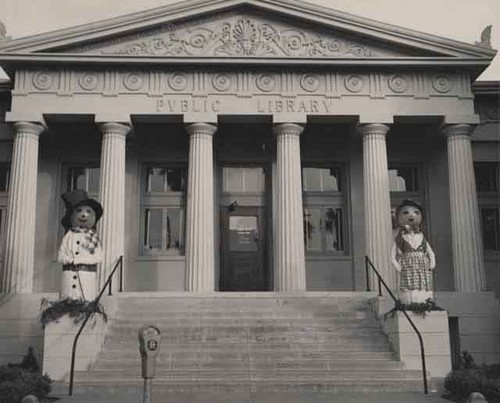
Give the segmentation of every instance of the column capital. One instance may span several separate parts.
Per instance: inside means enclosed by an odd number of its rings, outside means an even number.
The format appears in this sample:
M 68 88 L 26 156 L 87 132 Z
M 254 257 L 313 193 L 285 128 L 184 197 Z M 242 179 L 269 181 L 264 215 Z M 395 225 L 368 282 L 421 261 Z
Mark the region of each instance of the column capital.
M 39 123 L 34 122 L 22 121 L 18 121 L 13 123 L 13 126 L 16 132 L 20 132 L 29 133 L 37 136 L 44 132 L 45 128 L 45 126 Z
M 275 123 L 273 126 L 273 133 L 278 136 L 278 135 L 287 134 L 294 134 L 298 136 L 303 132 L 304 128 L 304 126 L 296 123 Z
M 441 129 L 441 133 L 446 137 L 448 138 L 456 136 L 470 136 L 470 135 L 474 129 L 475 126 L 470 124 L 447 124 L 449 125 L 444 125 Z
M 122 123 L 116 122 L 106 122 L 104 123 L 99 123 L 98 125 L 99 129 L 103 134 L 110 133 L 114 133 L 126 136 L 130 131 L 131 129 L 130 125 Z
M 382 123 L 372 123 L 368 124 L 361 124 L 357 126 L 357 131 L 364 137 L 370 135 L 381 135 L 385 136 L 390 129 L 390 126 L 387 125 Z
M 186 124 L 186 130 L 190 136 L 197 133 L 209 135 L 211 136 L 215 134 L 217 127 L 215 124 L 199 122 L 200 123 L 190 123 Z

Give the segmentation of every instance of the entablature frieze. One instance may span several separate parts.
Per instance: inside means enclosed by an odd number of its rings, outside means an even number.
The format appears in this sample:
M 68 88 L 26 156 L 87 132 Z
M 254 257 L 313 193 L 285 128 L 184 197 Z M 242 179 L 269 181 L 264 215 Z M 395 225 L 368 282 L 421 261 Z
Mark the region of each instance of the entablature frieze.
M 363 115 L 388 116 L 388 122 L 396 115 L 444 115 L 450 113 L 468 115 L 474 113 L 469 77 L 466 72 L 444 70 L 422 71 L 352 70 L 258 69 L 243 69 L 239 70 L 210 68 L 202 69 L 111 69 L 97 70 L 71 69 L 53 70 L 48 68 L 42 70 L 28 69 L 17 71 L 10 115 L 15 116 L 27 113 L 40 115 L 61 113 L 119 115 L 125 118 L 134 114 L 148 114 L 183 115 L 194 121 L 215 121 L 218 115 L 272 115 L 278 120 L 302 122 L 310 115 Z

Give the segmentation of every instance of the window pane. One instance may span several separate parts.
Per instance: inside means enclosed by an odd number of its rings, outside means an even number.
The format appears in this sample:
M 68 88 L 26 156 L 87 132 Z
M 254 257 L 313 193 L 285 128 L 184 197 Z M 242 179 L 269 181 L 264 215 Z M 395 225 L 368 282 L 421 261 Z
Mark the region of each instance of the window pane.
M 147 192 L 165 192 L 165 169 L 161 168 L 149 168 L 147 171 Z
M 302 169 L 303 175 L 303 191 L 318 191 L 322 192 L 337 191 L 341 191 L 340 182 L 340 168 L 322 168 L 306 167 Z
M 245 181 L 244 186 L 244 191 L 249 192 L 255 193 L 264 191 L 264 170 L 260 166 L 256 168 L 244 168 L 244 177 Z
M 166 218 L 166 249 L 171 252 L 177 252 L 179 255 L 183 246 L 182 243 L 182 210 L 171 209 L 167 211 Z
M 341 191 L 340 183 L 340 169 L 338 168 L 334 168 L 330 169 L 326 169 L 322 170 L 323 178 L 323 185 L 324 191 Z
M 144 245 L 146 249 L 160 251 L 162 248 L 162 241 L 163 211 L 160 209 L 145 209 L 145 230 Z
M 413 167 L 401 167 L 397 168 L 389 168 L 389 183 L 390 191 L 397 192 L 414 191 L 418 191 L 418 172 L 417 168 Z
M 305 247 L 307 251 L 321 251 L 321 209 L 306 208 L 304 211 L 304 231 Z
M 482 222 L 483 234 L 484 246 L 485 250 L 496 251 L 500 250 L 500 229 L 499 212 L 498 208 L 481 208 Z
M 234 167 L 223 167 L 223 192 L 242 192 L 244 188 L 243 183 L 243 169 Z
M 87 169 L 88 179 L 88 189 L 85 189 L 90 193 L 97 193 L 100 191 L 99 190 L 100 168 L 89 168 Z
M 321 170 L 316 168 L 303 168 L 303 189 L 306 191 L 322 191 L 321 184 Z
M 8 190 L 9 173 L 10 169 L 9 168 L 9 164 L 0 164 L 0 192 L 7 192 Z
M 231 216 L 229 219 L 229 250 L 233 252 L 253 252 L 258 250 L 258 237 L 257 216 Z
M 167 178 L 167 192 L 179 192 L 184 191 L 185 187 L 185 169 L 181 168 L 172 168 L 166 170 Z
M 474 166 L 476 181 L 477 191 L 483 191 L 490 192 L 499 190 L 499 167 L 497 163 L 476 163 Z
M 327 208 L 325 211 L 325 233 L 326 251 L 341 251 L 344 249 L 342 233 L 342 208 Z

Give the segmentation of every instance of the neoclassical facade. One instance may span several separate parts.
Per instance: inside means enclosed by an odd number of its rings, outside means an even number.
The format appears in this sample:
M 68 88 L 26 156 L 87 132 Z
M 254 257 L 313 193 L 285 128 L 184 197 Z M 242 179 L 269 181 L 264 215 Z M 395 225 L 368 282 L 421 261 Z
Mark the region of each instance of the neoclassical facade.
M 125 256 L 124 291 L 186 291 L 192 293 L 239 291 L 287 292 L 365 290 L 365 256 L 369 256 L 391 286 L 396 288 L 396 276 L 389 263 L 393 234 L 391 212 L 403 198 L 412 198 L 425 206 L 425 230 L 438 258 L 435 285 L 444 305 L 467 305 L 472 292 L 495 301 L 487 291 L 498 289 L 499 216 L 498 197 L 499 154 L 497 86 L 471 85 L 496 55 L 491 49 L 433 36 L 311 5 L 282 0 L 191 1 L 97 23 L 0 43 L 0 63 L 12 79 L 0 144 L 3 177 L 2 230 L 4 234 L 2 292 L 8 294 L 57 292 L 60 268 L 54 259 L 62 231 L 59 221 L 64 213 L 60 195 L 69 189 L 83 188 L 105 206 L 99 229 L 106 256 L 100 270 L 101 285 L 118 257 Z

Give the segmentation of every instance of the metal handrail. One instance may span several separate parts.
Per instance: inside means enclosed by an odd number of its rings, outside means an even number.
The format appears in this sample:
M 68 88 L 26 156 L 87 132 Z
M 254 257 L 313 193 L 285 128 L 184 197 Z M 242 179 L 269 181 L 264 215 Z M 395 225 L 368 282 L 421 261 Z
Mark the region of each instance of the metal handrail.
M 123 292 L 123 256 L 120 256 L 114 266 L 112 271 L 108 277 L 106 282 L 102 288 L 98 296 L 92 303 L 97 305 L 99 302 L 107 287 L 109 286 L 109 290 L 108 295 L 112 296 L 112 278 L 118 267 L 120 267 L 119 284 L 119 292 Z M 74 374 L 75 361 L 76 353 L 76 349 L 79 338 L 85 327 L 93 312 L 89 311 L 86 316 L 79 330 L 76 335 L 73 343 L 72 352 L 71 364 L 70 369 L 69 392 L 69 396 L 72 396 L 73 392 Z
M 424 393 L 428 395 L 428 386 L 426 366 L 425 353 L 423 339 L 421 334 L 412 320 L 404 308 L 404 306 L 399 299 L 396 298 L 379 273 L 367 255 L 365 257 L 366 283 L 366 287 L 367 291 L 370 291 L 369 273 L 369 266 L 374 271 L 377 276 L 378 280 L 379 296 L 382 296 L 382 285 L 383 285 L 395 303 L 395 307 L 399 308 L 409 322 L 411 326 L 416 333 L 419 340 L 420 346 L 422 366 L 422 372 L 424 388 Z

